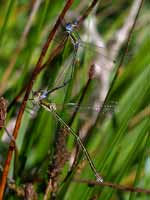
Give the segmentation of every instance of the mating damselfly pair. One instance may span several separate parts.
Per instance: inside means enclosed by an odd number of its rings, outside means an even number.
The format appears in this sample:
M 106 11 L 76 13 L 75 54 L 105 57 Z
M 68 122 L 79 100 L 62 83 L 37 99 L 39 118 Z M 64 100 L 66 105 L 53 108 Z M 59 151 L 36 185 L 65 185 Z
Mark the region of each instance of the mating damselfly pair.
M 69 39 L 70 39 L 73 46 L 73 58 L 71 66 L 70 65 L 71 70 L 71 74 L 68 80 L 64 80 L 63 84 L 52 89 L 43 91 L 42 90 L 33 92 L 31 97 L 30 100 L 32 100 L 33 106 L 36 106 L 44 108 L 44 109 L 53 114 L 58 121 L 62 124 L 67 131 L 69 133 L 74 137 L 82 149 L 91 168 L 98 182 L 103 182 L 103 178 L 99 175 L 93 162 L 90 155 L 84 145 L 80 137 L 67 123 L 59 114 L 57 111 L 57 108 L 59 105 L 47 100 L 49 94 L 51 95 L 53 92 L 66 86 L 70 81 L 73 78 L 74 74 L 75 63 L 78 51 L 80 46 L 88 46 L 88 44 L 83 42 L 80 37 L 76 29 L 77 24 L 75 23 L 67 23 L 64 28 L 65 28 L 65 33 L 67 33 Z M 104 112 L 113 112 L 115 104 L 111 105 L 105 105 Z M 87 110 L 91 109 L 91 107 L 92 106 L 88 105 L 86 106 L 81 106 L 81 109 Z M 77 109 L 78 105 L 78 104 L 75 105 L 74 103 L 70 103 L 66 104 L 67 105 L 73 107 L 75 106 Z M 99 111 L 101 108 L 97 106 L 92 108 L 92 109 L 96 109 L 94 110 Z M 100 51 L 101 48 L 102 47 L 98 47 Z M 108 57 L 104 55 L 105 59 L 106 58 Z M 92 47 L 96 47 L 95 45 Z M 65 104 L 63 105 L 64 107 L 65 105 Z M 113 62 L 111 59 L 110 60 Z

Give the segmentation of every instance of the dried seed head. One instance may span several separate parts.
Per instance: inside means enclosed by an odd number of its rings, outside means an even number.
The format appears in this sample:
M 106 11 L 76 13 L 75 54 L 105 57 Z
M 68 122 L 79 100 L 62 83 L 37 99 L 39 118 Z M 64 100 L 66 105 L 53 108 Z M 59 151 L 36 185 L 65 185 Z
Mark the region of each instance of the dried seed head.
M 2 97 L 0 97 L 0 128 L 3 128 L 5 123 L 7 112 L 7 108 L 8 104 L 7 100 Z

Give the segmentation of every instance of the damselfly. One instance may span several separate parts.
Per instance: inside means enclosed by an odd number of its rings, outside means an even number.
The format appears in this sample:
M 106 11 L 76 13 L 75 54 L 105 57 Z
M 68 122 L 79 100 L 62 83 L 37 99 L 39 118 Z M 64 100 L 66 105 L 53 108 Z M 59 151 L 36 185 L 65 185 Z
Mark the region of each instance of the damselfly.
M 104 56 L 104 57 L 112 62 L 115 62 L 115 60 L 113 60 L 109 57 L 107 55 L 103 54 L 103 51 L 105 47 L 103 46 L 99 46 L 89 43 L 86 42 L 82 40 L 77 30 L 77 25 L 78 25 L 76 21 L 72 23 L 69 22 L 64 25 L 65 31 L 68 35 L 73 45 L 75 52 L 77 53 L 78 50 L 80 46 L 87 48 L 91 48 L 89 49 L 94 52 L 96 51 Z
M 84 47 L 85 50 L 88 49 L 90 50 L 90 54 L 94 55 L 95 57 L 96 53 L 100 55 L 104 58 L 102 59 L 101 60 L 101 67 L 104 68 L 102 67 L 108 68 L 107 64 L 108 65 L 114 65 L 115 61 L 108 55 L 104 46 L 99 46 L 89 43 L 83 41 L 80 36 L 77 30 L 78 23 L 76 22 L 78 21 L 75 21 L 72 23 L 69 22 L 63 25 L 64 29 L 64 34 L 67 34 L 73 46 L 73 56 L 71 64 L 71 71 L 70 80 L 73 76 L 75 67 L 77 58 L 77 55 L 79 51 L 80 47 Z
M 56 90 L 65 86 L 65 84 L 61 86 L 60 86 L 48 91 L 37 91 L 33 92 L 32 97 L 30 100 L 32 100 L 33 104 L 42 107 L 49 112 L 51 112 L 61 124 L 65 127 L 68 132 L 74 136 L 77 142 L 78 142 L 82 149 L 85 154 L 86 158 L 87 159 L 92 170 L 98 182 L 103 182 L 103 178 L 101 177 L 97 171 L 93 162 L 90 156 L 90 155 L 82 142 L 81 138 L 77 135 L 73 129 L 67 125 L 67 124 L 60 116 L 57 112 L 56 109 L 56 104 L 51 102 L 47 101 L 48 94 L 49 94 Z

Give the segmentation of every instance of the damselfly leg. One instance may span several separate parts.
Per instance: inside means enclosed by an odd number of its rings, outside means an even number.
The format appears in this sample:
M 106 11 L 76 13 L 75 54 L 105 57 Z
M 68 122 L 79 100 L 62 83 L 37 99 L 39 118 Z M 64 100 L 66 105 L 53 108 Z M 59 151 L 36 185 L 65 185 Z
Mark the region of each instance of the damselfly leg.
M 90 155 L 82 142 L 81 138 L 77 135 L 73 129 L 67 125 L 67 124 L 60 116 L 57 112 L 57 108 L 55 103 L 52 103 L 46 100 L 47 97 L 50 92 L 50 91 L 44 92 L 46 91 L 41 91 L 37 92 L 34 92 L 33 95 L 32 99 L 34 104 L 36 104 L 42 107 L 49 112 L 53 114 L 58 121 L 64 126 L 68 133 L 70 133 L 76 140 L 81 147 L 83 151 L 85 154 L 87 161 L 88 161 L 91 168 L 98 182 L 103 182 L 103 178 L 101 177 L 97 171 L 95 166 L 90 156 Z M 65 86 L 64 85 L 57 88 L 52 89 L 51 92 L 56 91 L 56 90 L 61 88 Z

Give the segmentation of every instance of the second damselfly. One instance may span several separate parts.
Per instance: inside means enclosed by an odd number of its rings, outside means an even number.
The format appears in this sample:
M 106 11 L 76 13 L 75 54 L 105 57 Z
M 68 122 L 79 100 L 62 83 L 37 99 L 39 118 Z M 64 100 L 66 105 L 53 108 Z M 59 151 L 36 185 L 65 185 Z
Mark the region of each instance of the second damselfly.
M 99 174 L 97 171 L 95 166 L 90 155 L 82 142 L 81 138 L 77 135 L 73 129 L 67 125 L 67 124 L 61 117 L 57 112 L 56 104 L 48 101 L 46 98 L 47 98 L 50 91 L 34 91 L 32 97 L 30 100 L 32 100 L 33 104 L 33 105 L 42 107 L 43 108 L 54 115 L 57 120 L 64 126 L 68 133 L 70 133 L 76 140 L 82 149 L 91 168 L 95 176 L 97 181 L 99 182 L 103 182 L 103 178 Z M 58 87 L 51 90 L 51 92 L 52 92 L 60 88 L 64 87 L 64 85 L 59 87 Z

